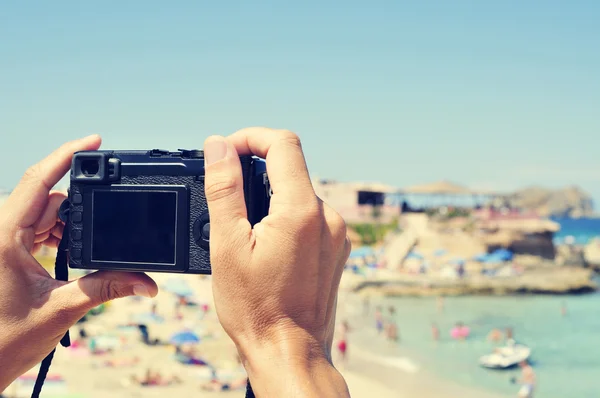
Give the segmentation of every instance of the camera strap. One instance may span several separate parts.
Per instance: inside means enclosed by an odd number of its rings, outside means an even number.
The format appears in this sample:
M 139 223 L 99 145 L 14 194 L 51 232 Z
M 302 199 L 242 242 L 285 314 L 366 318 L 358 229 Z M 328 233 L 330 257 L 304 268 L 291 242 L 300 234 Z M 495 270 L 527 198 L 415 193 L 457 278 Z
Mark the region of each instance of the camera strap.
M 245 398 L 255 398 L 254 392 L 253 391 L 249 379 L 248 381 L 246 391 L 246 393 Z
M 55 280 L 68 281 L 68 252 L 69 230 L 65 227 L 57 252 L 54 271 L 55 271 Z M 56 348 L 54 348 L 43 360 L 41 363 L 36 380 L 32 394 L 32 398 L 39 398 L 41 391 L 52 361 Z M 68 222 L 68 202 L 66 199 L 61 206 L 59 213 L 59 217 L 66 225 Z M 68 329 L 67 331 L 59 343 L 64 347 L 70 347 L 70 337 Z

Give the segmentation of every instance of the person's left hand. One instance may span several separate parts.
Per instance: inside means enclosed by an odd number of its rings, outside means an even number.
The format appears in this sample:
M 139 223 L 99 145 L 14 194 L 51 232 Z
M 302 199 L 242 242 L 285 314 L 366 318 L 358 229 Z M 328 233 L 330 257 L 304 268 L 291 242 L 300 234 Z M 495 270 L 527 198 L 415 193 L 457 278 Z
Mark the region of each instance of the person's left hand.
M 0 210 L 0 393 L 4 390 L 12 381 L 41 361 L 58 343 L 67 330 L 91 309 L 104 302 L 118 298 L 133 295 L 152 297 L 156 295 L 158 290 L 154 281 L 143 273 L 109 272 L 96 272 L 72 282 L 57 281 L 43 268 L 32 255 L 44 245 L 56 248 L 59 244 L 64 226 L 58 219 L 58 210 L 65 197 L 62 193 L 49 191 L 69 171 L 73 152 L 98 149 L 101 141 L 99 136 L 95 135 L 80 140 L 69 142 L 42 161 L 29 169 Z

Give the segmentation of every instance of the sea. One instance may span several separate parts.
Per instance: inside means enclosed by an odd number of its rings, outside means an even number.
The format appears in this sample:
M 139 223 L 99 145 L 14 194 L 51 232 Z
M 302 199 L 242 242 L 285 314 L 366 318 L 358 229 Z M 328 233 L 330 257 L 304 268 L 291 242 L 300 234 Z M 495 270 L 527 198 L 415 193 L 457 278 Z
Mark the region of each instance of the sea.
M 575 244 L 582 245 L 588 244 L 590 240 L 600 236 L 600 218 L 551 218 L 560 224 L 560 231 L 555 234 L 555 243 L 559 244 L 564 243 L 567 238 L 572 237 Z
M 400 345 L 402 351 L 413 361 L 413 365 L 444 378 L 461 384 L 507 396 L 516 396 L 519 387 L 511 382 L 512 378 L 520 376 L 518 370 L 490 370 L 479 367 L 478 360 L 481 356 L 492 352 L 495 346 L 486 340 L 488 333 L 495 328 L 512 328 L 517 342 L 525 344 L 532 349 L 532 362 L 538 378 L 538 388 L 536 397 L 551 398 L 575 397 L 580 398 L 600 398 L 600 292 L 585 295 L 563 296 L 450 297 L 444 300 L 443 311 L 438 310 L 438 304 L 435 298 L 401 298 L 389 299 L 383 304 L 394 305 L 401 338 Z M 577 243 L 583 245 L 600 235 L 600 219 L 564 219 L 554 219 L 561 224 L 561 232 L 556 236 L 559 242 L 571 235 Z M 471 335 L 466 342 L 453 341 L 449 335 L 451 329 L 459 321 L 470 327 Z M 431 332 L 432 323 L 438 324 L 441 334 L 441 342 L 434 344 Z M 564 316 L 561 308 L 567 309 Z

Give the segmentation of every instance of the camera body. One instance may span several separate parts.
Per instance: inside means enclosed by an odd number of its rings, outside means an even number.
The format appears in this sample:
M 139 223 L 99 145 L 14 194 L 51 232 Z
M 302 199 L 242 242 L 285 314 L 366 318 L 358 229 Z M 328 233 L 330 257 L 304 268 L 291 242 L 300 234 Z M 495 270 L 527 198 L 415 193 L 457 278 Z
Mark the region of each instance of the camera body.
M 65 227 L 68 233 L 69 267 L 79 269 L 211 274 L 209 253 L 210 221 L 204 188 L 204 155 L 202 150 L 179 150 L 175 152 L 154 149 L 146 151 L 85 151 L 75 153 L 72 161 L 68 202 L 69 215 Z M 249 221 L 253 226 L 268 214 L 271 193 L 264 160 L 250 156 L 241 156 L 240 160 L 242 167 L 245 199 Z

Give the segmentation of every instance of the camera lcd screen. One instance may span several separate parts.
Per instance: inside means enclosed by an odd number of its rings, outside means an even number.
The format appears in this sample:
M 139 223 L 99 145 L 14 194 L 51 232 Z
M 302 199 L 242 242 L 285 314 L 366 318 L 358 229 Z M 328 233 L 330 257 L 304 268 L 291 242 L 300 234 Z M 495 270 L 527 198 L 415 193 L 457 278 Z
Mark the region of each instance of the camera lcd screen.
M 107 262 L 134 263 L 169 265 L 175 265 L 176 255 L 177 209 L 177 192 L 167 191 L 93 190 L 92 250 L 92 261 Z

